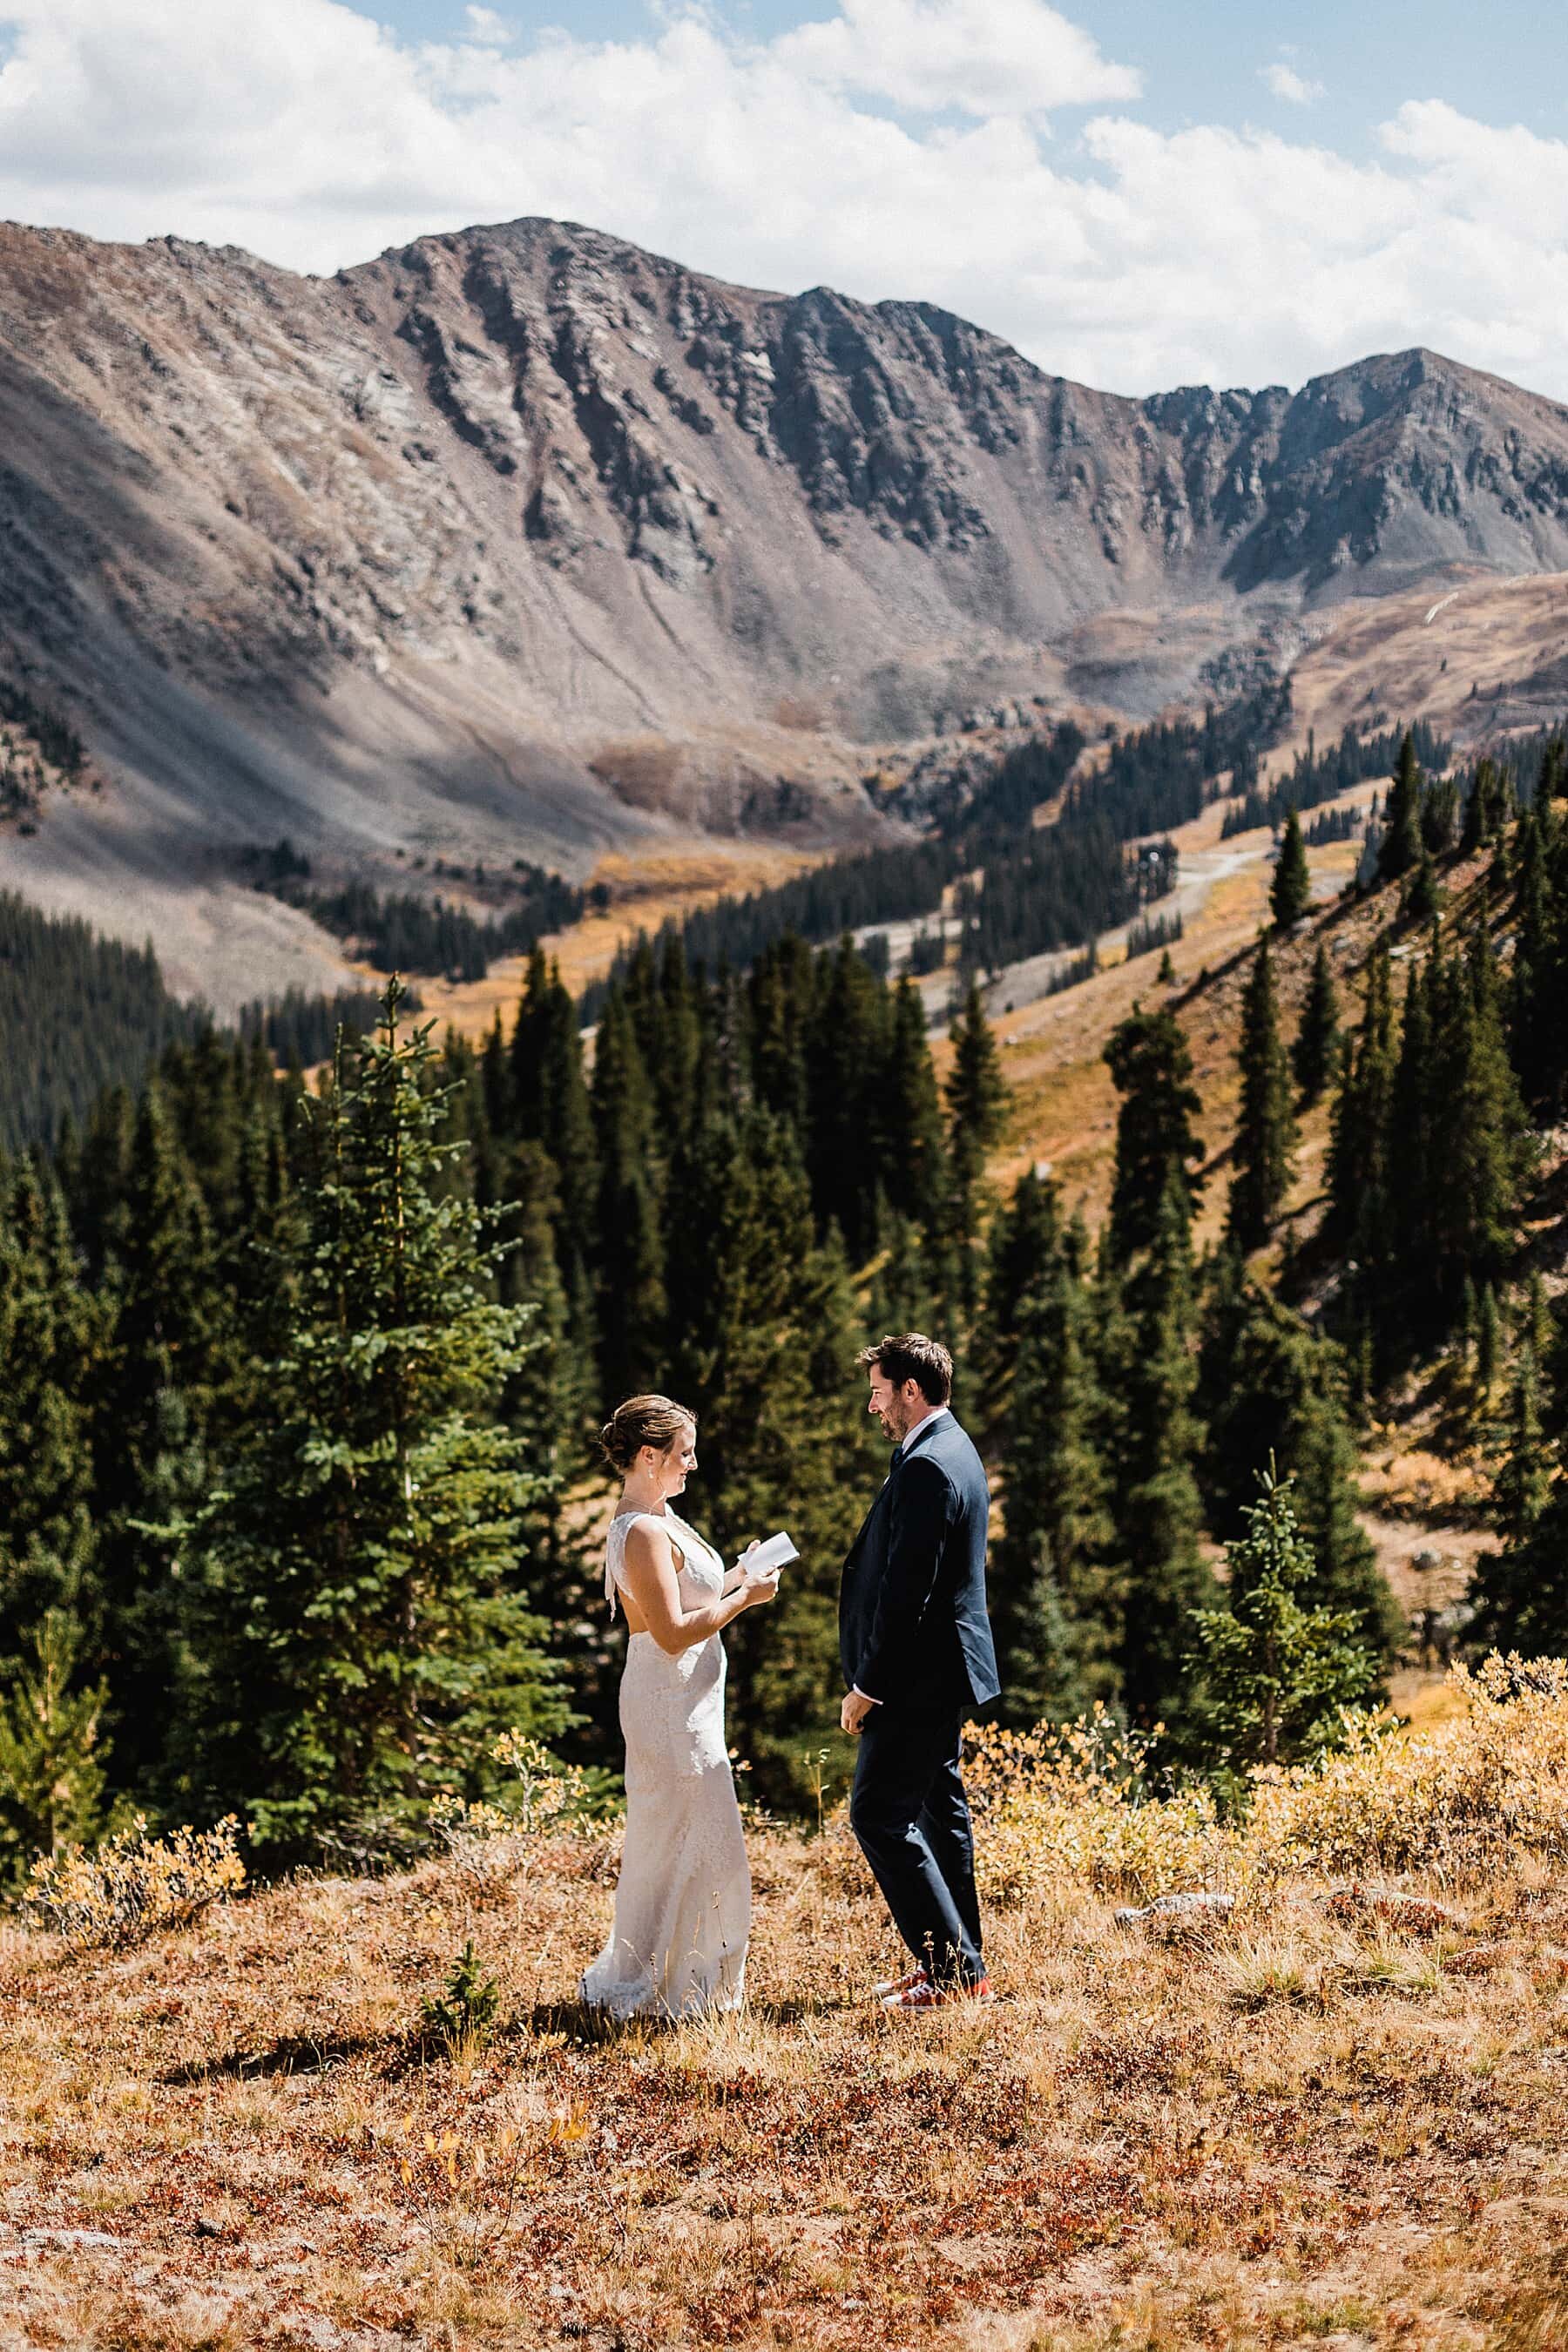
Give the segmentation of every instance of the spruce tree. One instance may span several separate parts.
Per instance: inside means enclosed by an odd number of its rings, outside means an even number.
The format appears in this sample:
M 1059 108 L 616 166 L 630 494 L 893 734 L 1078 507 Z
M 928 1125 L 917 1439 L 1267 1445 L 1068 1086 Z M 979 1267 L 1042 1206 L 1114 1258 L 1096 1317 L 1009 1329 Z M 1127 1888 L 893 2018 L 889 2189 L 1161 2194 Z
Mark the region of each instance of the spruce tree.
M 1386 1251 L 1389 1212 L 1387 1160 L 1389 1114 L 1395 1065 L 1391 963 L 1386 941 L 1380 940 L 1369 961 L 1363 1019 L 1353 1049 L 1347 1041 L 1341 1056 L 1341 1077 L 1332 1113 L 1327 1181 L 1329 1235 L 1343 1254 L 1363 1263 L 1381 1261 Z
M 1288 813 L 1270 888 L 1269 907 L 1275 925 L 1282 931 L 1291 930 L 1310 908 L 1311 898 L 1310 877 L 1299 814 L 1293 806 Z
M 1424 841 L 1416 863 L 1410 872 L 1400 907 L 1401 919 L 1409 924 L 1429 923 L 1437 913 L 1441 903 L 1435 866 L 1430 851 Z
M 92 1394 L 108 1337 L 110 1310 L 87 1286 L 58 1188 L 28 1161 L 22 1162 L 0 1204 L 0 1662 L 15 1654 L 25 1633 L 49 1608 L 68 1602 L 86 1611 L 95 1656 L 102 1656 L 104 1628 L 100 1598 L 89 1578 L 93 1549 L 90 1505 L 93 1485 Z
M 1211 1602 L 1215 1585 L 1201 1549 L 1202 1509 L 1193 1468 L 1200 1434 L 1192 1409 L 1197 1370 L 1193 1350 L 1194 1305 L 1188 1196 L 1179 1171 L 1173 1166 L 1161 1201 L 1152 1245 L 1133 1264 L 1125 1281 L 1126 1354 L 1121 1367 L 1111 1462 L 1115 1557 L 1125 1595 L 1118 1663 L 1123 1704 L 1134 1720 L 1148 1725 L 1161 1721 L 1181 1732 L 1191 1696 L 1186 1676 L 1190 1612 Z
M 1234 1154 L 1236 1170 L 1227 1207 L 1227 1227 L 1243 1248 L 1258 1247 L 1268 1237 L 1292 1182 L 1296 1130 L 1288 1060 L 1280 1037 L 1268 940 L 1259 943 L 1243 1001 L 1240 1046 L 1241 1101 Z
M 973 1247 L 980 1223 L 982 1190 L 987 1152 L 1001 1139 L 1008 1097 L 994 1039 L 984 1015 L 978 982 L 971 977 L 961 1012 L 952 1032 L 952 1056 L 944 1088 L 949 1118 L 952 1209 L 950 1223 L 953 1244 L 958 1254 L 960 1295 L 966 1319 L 972 1319 L 976 1309 L 980 1277 Z
M 611 1404 L 654 1386 L 666 1347 L 665 1250 L 660 1220 L 662 1163 L 658 1150 L 651 1091 L 626 1003 L 617 993 L 606 1002 L 597 1033 L 592 1097 L 600 1164 L 597 1202 L 597 1312 L 602 1392 Z
M 375 1853 L 420 1827 L 426 1804 L 442 1788 L 483 1789 L 490 1741 L 503 1726 L 553 1730 L 563 1711 L 514 1578 L 519 1529 L 538 1492 L 519 1443 L 496 1419 L 504 1391 L 526 1359 L 528 1309 L 494 1300 L 498 1254 L 472 1205 L 444 1181 L 462 1146 L 440 1140 L 447 1091 L 431 1086 L 430 1024 L 404 1032 L 401 983 L 392 980 L 375 1036 L 340 1045 L 327 1094 L 313 1112 L 297 1262 L 285 1270 L 291 1303 L 267 1413 L 241 1433 L 206 1507 L 177 1529 L 184 1593 L 186 1790 L 198 1811 L 245 1810 L 258 1844 L 277 1860 L 331 1847 Z
M 1320 940 L 1297 1034 L 1291 1051 L 1292 1068 L 1303 1108 L 1319 1101 L 1333 1072 L 1340 1033 L 1339 1000 L 1325 943 Z
M 54 1855 L 64 1844 L 89 1843 L 103 1826 L 105 1808 L 105 1751 L 99 1740 L 99 1727 L 108 1694 L 103 1684 L 76 1688 L 83 1639 L 80 1625 L 69 1610 L 53 1607 L 37 1623 L 5 1676 L 8 1687 L 0 1698 L 0 1884 L 21 1877 L 36 1855 Z
M 1038 1293 L 1062 1255 L 1063 1240 L 1058 1188 L 1032 1169 L 1023 1173 L 994 1217 L 989 1230 L 983 1308 L 974 1349 L 984 1382 L 984 1404 L 980 1421 L 988 1433 L 998 1432 L 1005 1419 L 1022 1329 L 1025 1303 Z M 889 1324 L 885 1328 L 921 1328 Z
M 1153 1244 L 1168 1189 L 1173 1181 L 1181 1195 L 1181 1214 L 1188 1219 L 1200 1189 L 1204 1149 L 1195 1127 L 1203 1104 L 1192 1085 L 1193 1065 L 1186 1040 L 1173 1014 L 1165 1009 L 1149 1014 L 1137 1008 L 1112 1034 L 1102 1052 L 1122 1101 L 1118 1115 L 1113 1186 L 1106 1238 L 1111 1262 L 1121 1265 Z
M 1531 1542 L 1551 1500 L 1551 1482 L 1544 1443 L 1538 1370 L 1533 1351 L 1527 1346 L 1521 1353 L 1510 1384 L 1505 1446 L 1492 1482 L 1492 1515 L 1495 1522 L 1510 1548 L 1523 1548 Z
M 873 1109 L 874 1152 L 878 1172 L 891 1209 L 923 1226 L 938 1223 L 948 1187 L 947 1154 L 937 1082 L 927 1039 L 923 1003 L 912 981 L 902 978 L 892 993 L 890 1034 Z
M 1407 730 L 1402 740 L 1384 813 L 1385 828 L 1378 854 L 1377 878 L 1381 883 L 1399 879 L 1415 866 L 1421 855 L 1420 813 L 1423 780 L 1415 751 L 1413 733 Z
M 1311 1604 L 1351 1612 L 1371 1676 L 1362 1697 L 1370 1701 L 1381 1694 L 1383 1674 L 1395 1661 L 1405 1635 L 1405 1622 L 1360 1522 L 1357 1456 L 1346 1413 L 1346 1369 L 1339 1349 L 1321 1339 L 1247 1274 L 1237 1253 L 1221 1251 L 1208 1268 L 1200 1332 L 1197 1408 L 1205 1433 L 1198 1465 L 1207 1525 L 1222 1543 L 1239 1540 L 1257 1489 L 1257 1464 L 1272 1460 L 1281 1478 L 1293 1478 L 1293 1507 L 1313 1556 L 1314 1574 L 1304 1596 Z
M 1277 1483 L 1271 1470 L 1261 1477 L 1261 1495 L 1247 1510 L 1247 1533 L 1228 1549 L 1226 1606 L 1194 1611 L 1195 1666 L 1202 1688 L 1200 1737 L 1211 1760 L 1233 1772 L 1298 1760 L 1334 1744 L 1342 1708 L 1358 1701 L 1369 1680 L 1368 1661 L 1357 1645 L 1354 1620 L 1345 1612 L 1301 1605 L 1315 1571 L 1312 1552 L 1297 1522 L 1288 1483 Z
M 990 1554 L 990 1609 L 998 1651 L 1005 1719 L 1018 1726 L 1074 1718 L 1097 1698 L 1113 1701 L 1118 1694 L 1114 1660 L 1124 1631 L 1113 1572 L 1114 1531 L 1108 1508 L 1108 1480 L 1096 1444 L 1103 1412 L 1094 1377 L 1089 1305 L 1079 1276 L 1058 1257 L 1020 1305 L 1016 1357 L 1000 1459 L 1002 1528 Z

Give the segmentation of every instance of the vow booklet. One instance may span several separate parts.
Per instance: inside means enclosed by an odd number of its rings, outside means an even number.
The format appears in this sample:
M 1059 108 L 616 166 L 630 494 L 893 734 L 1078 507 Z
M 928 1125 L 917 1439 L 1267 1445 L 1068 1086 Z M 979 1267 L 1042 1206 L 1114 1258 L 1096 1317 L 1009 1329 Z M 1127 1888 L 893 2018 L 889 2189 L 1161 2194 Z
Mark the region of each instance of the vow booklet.
M 762 1570 L 775 1571 L 799 1557 L 797 1549 L 787 1532 L 779 1531 L 758 1546 L 756 1550 L 743 1556 L 740 1564 L 751 1571 Z

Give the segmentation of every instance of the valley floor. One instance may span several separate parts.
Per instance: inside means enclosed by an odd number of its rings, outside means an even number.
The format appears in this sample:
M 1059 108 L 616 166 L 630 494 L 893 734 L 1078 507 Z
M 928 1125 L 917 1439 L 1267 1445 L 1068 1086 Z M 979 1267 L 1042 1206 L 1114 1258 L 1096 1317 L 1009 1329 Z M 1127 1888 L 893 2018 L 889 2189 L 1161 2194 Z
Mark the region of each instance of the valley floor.
M 896 2023 L 866 2004 L 870 1980 L 892 1957 L 879 1905 L 842 1831 L 820 1839 L 753 1832 L 758 1907 L 749 2011 L 732 2020 L 600 2036 L 568 1999 L 610 1916 L 613 1845 L 562 1839 L 522 1874 L 480 1875 L 445 1863 L 383 1882 L 303 1881 L 257 1895 L 123 1958 L 82 1958 L 17 1927 L 0 1930 L 0 2347 L 226 2352 L 235 2347 L 943 2347 L 943 2352 L 1465 2352 L 1568 2344 L 1568 2288 L 1553 2263 L 1568 2209 L 1568 1888 L 1528 1858 L 1484 1882 L 1426 1884 L 1447 1912 L 1293 1879 L 1192 1940 L 1160 1942 L 1064 1877 L 991 1916 L 997 2007 Z M 458 2064 L 420 2051 L 416 2009 L 469 1933 L 502 1982 L 506 2027 L 489 2052 Z

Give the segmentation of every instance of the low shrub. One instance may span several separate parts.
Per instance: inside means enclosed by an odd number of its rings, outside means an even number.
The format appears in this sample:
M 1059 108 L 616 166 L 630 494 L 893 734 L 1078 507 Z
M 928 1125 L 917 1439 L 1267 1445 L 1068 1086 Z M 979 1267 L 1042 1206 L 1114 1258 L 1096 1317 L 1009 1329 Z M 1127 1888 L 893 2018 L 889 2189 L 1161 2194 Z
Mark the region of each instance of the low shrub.
M 149 1836 L 145 1818 L 138 1815 L 130 1825 L 93 1849 L 73 1844 L 34 1863 L 23 1892 L 23 1910 L 38 1925 L 62 1937 L 74 1949 L 124 1949 L 158 1932 L 186 1926 L 204 1910 L 244 1888 L 247 1874 L 237 1849 L 239 1822 L 231 1815 L 205 1832 L 184 1827 L 160 1837 Z

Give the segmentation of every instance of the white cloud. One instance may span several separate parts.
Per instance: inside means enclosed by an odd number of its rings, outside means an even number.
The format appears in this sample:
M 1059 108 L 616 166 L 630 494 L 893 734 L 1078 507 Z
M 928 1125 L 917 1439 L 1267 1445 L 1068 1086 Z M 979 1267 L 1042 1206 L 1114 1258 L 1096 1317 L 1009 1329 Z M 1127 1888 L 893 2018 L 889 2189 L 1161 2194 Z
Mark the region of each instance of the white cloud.
M 1105 61 L 1091 37 L 1039 0 L 842 0 L 842 13 L 827 21 L 805 24 L 773 44 L 780 63 L 829 87 L 857 90 L 916 112 L 955 109 L 977 117 L 1030 114 L 1059 107 L 1137 98 L 1142 79 L 1134 70 Z
M 507 47 L 515 39 L 515 28 L 496 11 L 487 6 L 469 5 L 465 10 L 469 39 L 483 46 Z
M 1273 96 L 1285 102 L 1304 106 L 1309 105 L 1324 94 L 1324 86 L 1321 81 L 1305 79 L 1288 62 L 1275 61 L 1260 69 L 1260 77 Z
M 926 298 L 994 328 L 1047 367 L 1131 392 L 1182 382 L 1289 382 L 1367 352 L 1421 341 L 1568 395 L 1568 143 L 1478 122 L 1434 102 L 1399 108 L 1371 162 L 1269 134 L 1201 126 L 1167 136 L 1117 110 L 1044 125 L 1047 106 L 1119 105 L 1132 78 L 1037 0 L 845 0 L 840 14 L 768 41 L 744 40 L 708 12 L 678 12 L 638 40 L 592 44 L 563 32 L 497 45 L 489 19 L 456 43 L 410 46 L 339 0 L 0 0 L 0 31 L 16 38 L 0 73 L 0 216 L 62 222 L 101 236 L 134 238 L 168 232 L 244 245 L 290 266 L 331 269 L 418 235 L 535 213 L 587 222 L 742 283 L 792 289 L 826 281 L 861 298 Z

